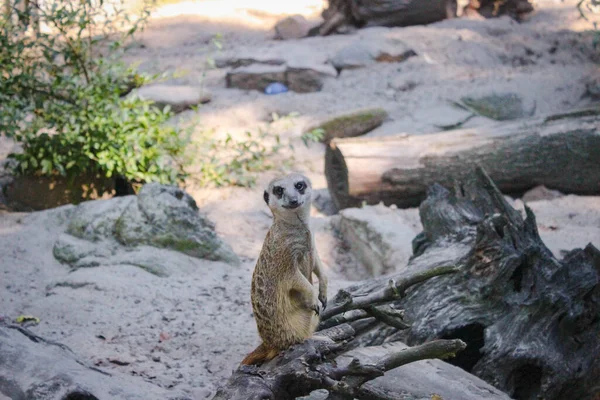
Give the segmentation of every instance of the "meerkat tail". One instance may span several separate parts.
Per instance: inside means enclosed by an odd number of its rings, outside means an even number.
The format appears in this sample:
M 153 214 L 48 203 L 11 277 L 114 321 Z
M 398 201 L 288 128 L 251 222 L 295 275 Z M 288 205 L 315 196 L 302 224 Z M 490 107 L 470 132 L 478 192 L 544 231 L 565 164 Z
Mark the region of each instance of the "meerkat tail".
M 242 360 L 241 365 L 252 365 L 261 364 L 265 362 L 269 361 L 274 358 L 279 354 L 279 350 L 274 348 L 268 348 L 262 343 L 252 352 L 250 353 Z

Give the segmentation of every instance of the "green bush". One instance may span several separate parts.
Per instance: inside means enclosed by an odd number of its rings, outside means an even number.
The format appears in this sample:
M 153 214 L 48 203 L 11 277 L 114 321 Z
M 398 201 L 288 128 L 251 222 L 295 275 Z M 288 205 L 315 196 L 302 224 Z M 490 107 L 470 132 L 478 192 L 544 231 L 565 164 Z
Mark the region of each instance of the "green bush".
M 16 172 L 31 175 L 59 176 L 73 178 L 84 174 L 92 176 L 122 177 L 133 183 L 156 181 L 163 183 L 176 183 L 185 177 L 185 150 L 188 139 L 187 133 L 165 123 L 173 114 L 169 109 L 159 110 L 140 98 L 125 95 L 133 88 L 153 78 L 139 75 L 119 61 L 127 42 L 143 27 L 148 15 L 147 9 L 133 21 L 125 12 L 123 4 L 108 7 L 103 0 L 47 1 L 41 6 L 31 0 L 29 10 L 21 11 L 17 0 L 13 0 L 12 19 L 5 15 L 0 21 L 0 132 L 13 138 L 22 146 L 22 152 L 10 155 L 17 161 Z M 41 32 L 31 29 L 32 13 L 37 14 L 40 23 L 48 27 Z

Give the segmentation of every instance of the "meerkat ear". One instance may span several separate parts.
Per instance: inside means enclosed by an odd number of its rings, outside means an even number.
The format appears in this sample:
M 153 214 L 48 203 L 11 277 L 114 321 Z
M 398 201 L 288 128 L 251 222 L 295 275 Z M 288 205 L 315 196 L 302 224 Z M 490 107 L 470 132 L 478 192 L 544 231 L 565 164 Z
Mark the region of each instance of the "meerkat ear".
M 269 204 L 269 195 L 267 191 L 265 189 L 263 196 L 264 199 L 267 205 Z

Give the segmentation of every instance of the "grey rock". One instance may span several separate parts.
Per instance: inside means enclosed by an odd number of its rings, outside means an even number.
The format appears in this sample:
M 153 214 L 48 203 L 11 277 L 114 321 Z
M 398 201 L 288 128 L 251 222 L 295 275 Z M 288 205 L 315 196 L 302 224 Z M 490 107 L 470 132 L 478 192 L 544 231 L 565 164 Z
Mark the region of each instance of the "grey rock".
M 331 65 L 325 64 L 300 64 L 297 63 L 289 65 L 273 65 L 255 64 L 245 67 L 236 68 L 228 73 L 226 77 L 226 85 L 230 88 L 236 88 L 246 90 L 253 90 L 264 91 L 267 86 L 272 83 L 277 82 L 285 84 L 290 90 L 299 93 L 303 93 L 320 91 L 323 85 L 323 79 L 327 77 L 333 77 L 337 76 L 337 72 Z
M 76 399 L 86 400 L 113 399 L 145 400 L 184 399 L 184 395 L 175 390 L 168 391 L 141 379 L 123 376 L 117 373 L 108 373 L 89 365 L 79 358 L 67 347 L 61 344 L 48 341 L 22 328 L 0 323 L 0 398 L 6 397 L 13 400 L 53 400 Z
M 285 18 L 277 22 L 275 26 L 275 38 L 283 40 L 293 39 L 297 39 L 302 38 L 307 36 L 311 28 L 311 26 L 304 16 L 300 15 L 293 15 Z
M 162 109 L 168 105 L 176 113 L 183 111 L 197 105 L 206 103 L 210 101 L 212 97 L 210 92 L 200 87 L 185 85 L 153 84 L 141 87 L 133 92 L 144 99 L 153 101 L 156 106 Z
M 512 120 L 533 115 L 535 112 L 535 104 L 528 110 L 526 110 L 521 97 L 515 93 L 504 93 L 500 94 L 494 93 L 489 95 L 478 97 L 463 97 L 461 100 L 469 109 L 482 116 L 500 121 Z
M 338 210 L 332 200 L 328 189 L 321 189 L 313 190 L 313 198 L 312 203 L 318 211 L 325 215 L 330 216 L 336 214 Z
M 122 264 L 135 265 L 159 276 L 168 275 L 164 265 L 160 264 L 155 250 L 162 248 L 177 251 L 193 257 L 238 264 L 239 260 L 231 248 L 216 235 L 213 223 L 200 213 L 193 198 L 177 187 L 155 184 L 145 184 L 137 196 L 128 196 L 106 200 L 89 201 L 77 206 L 71 215 L 65 234 L 60 235 L 52 250 L 56 259 L 70 265 L 73 269 L 110 264 Z
M 412 254 L 412 240 L 419 232 L 415 224 L 418 217 L 415 210 L 411 212 L 415 215 L 408 215 L 411 211 L 392 208 L 380 204 L 375 206 L 367 206 L 360 208 L 348 208 L 340 211 L 340 218 L 339 227 L 342 238 L 349 245 L 350 251 L 361 263 L 369 276 L 374 277 L 383 275 L 405 267 Z
M 255 64 L 245 67 L 237 68 L 227 73 L 226 80 L 226 84 L 228 88 L 236 88 L 246 90 L 254 90 L 263 91 L 270 84 L 276 82 L 285 83 L 285 79 L 286 65 L 263 65 Z
M 337 70 L 362 68 L 378 62 L 401 62 L 406 60 L 411 57 L 417 55 L 414 51 L 406 46 L 403 42 L 397 40 L 381 42 L 368 40 L 369 41 L 357 41 L 339 50 L 337 54 L 332 57 L 330 61 Z
M 295 92 L 300 93 L 317 92 L 321 90 L 323 86 L 323 79 L 322 81 L 323 74 L 316 70 L 308 68 L 291 68 L 286 71 L 286 83 L 289 89 Z

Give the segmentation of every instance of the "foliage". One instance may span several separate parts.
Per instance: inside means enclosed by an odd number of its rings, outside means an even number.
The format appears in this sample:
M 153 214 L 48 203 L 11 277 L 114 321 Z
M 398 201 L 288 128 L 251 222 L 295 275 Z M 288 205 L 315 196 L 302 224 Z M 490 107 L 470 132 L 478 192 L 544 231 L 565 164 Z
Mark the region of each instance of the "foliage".
M 23 153 L 10 155 L 18 161 L 18 173 L 73 178 L 82 174 L 106 176 L 121 176 L 132 182 L 158 181 L 164 183 L 172 183 L 184 178 L 186 134 L 165 123 L 173 114 L 169 109 L 159 110 L 136 96 L 125 96 L 131 89 L 155 78 L 139 75 L 119 61 L 127 42 L 144 26 L 148 13 L 147 9 L 139 16 L 133 19 L 125 13 L 123 4 L 116 1 L 92 0 L 69 1 L 49 0 L 42 5 L 30 0 L 31 10 L 22 10 L 20 0 L 13 0 L 13 17 L 0 19 L 0 63 L 3 67 L 0 85 L 0 132 L 12 137 L 22 145 Z M 40 25 L 47 27 L 43 31 L 31 29 L 32 14 L 37 14 Z
M 322 141 L 324 139 L 325 135 L 325 130 L 321 128 L 316 128 L 314 129 L 304 133 L 301 137 L 301 139 L 305 145 L 306 146 L 308 146 L 310 142 L 314 143 L 318 143 Z
M 259 130 L 257 135 L 247 131 L 245 140 L 235 141 L 229 133 L 225 140 L 207 140 L 204 144 L 208 151 L 203 152 L 209 156 L 200 161 L 200 167 L 201 177 L 199 182 L 201 186 L 237 186 L 252 187 L 256 180 L 256 173 L 268 170 L 274 167 L 272 158 L 283 147 L 279 135 L 274 135 L 275 144 L 266 146 L 265 141 L 269 135 L 268 131 Z
M 202 153 L 210 155 L 200 162 L 201 177 L 199 181 L 201 186 L 238 186 L 251 187 L 255 185 L 257 173 L 271 169 L 275 167 L 274 158 L 284 146 L 279 135 L 271 133 L 270 128 L 273 123 L 283 123 L 285 127 L 290 127 L 298 113 L 292 113 L 282 116 L 272 112 L 270 122 L 266 129 L 259 128 L 257 133 L 246 132 L 243 140 L 235 140 L 229 133 L 223 141 L 205 136 L 201 144 L 203 148 Z M 292 148 L 291 142 L 288 147 Z

